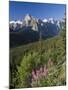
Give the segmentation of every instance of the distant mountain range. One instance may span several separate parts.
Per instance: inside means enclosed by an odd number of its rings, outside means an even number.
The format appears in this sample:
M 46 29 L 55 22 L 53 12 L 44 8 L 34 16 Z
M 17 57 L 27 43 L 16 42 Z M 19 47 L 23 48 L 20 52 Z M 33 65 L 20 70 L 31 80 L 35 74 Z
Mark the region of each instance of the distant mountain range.
M 25 27 L 25 28 L 29 27 L 27 28 L 31 27 L 32 30 L 36 31 L 40 30 L 39 29 L 40 26 L 41 28 L 45 26 L 47 26 L 47 24 L 49 24 L 56 27 L 57 28 L 61 27 L 60 26 L 60 21 L 55 20 L 52 18 L 47 19 L 49 20 L 45 19 L 43 20 L 35 18 L 29 14 L 25 15 L 25 16 L 23 21 L 17 20 L 19 21 L 10 21 L 9 24 L 10 31 L 14 31 L 19 30 L 19 29 Z M 46 28 L 45 27 L 45 29 L 46 29 Z
M 60 25 L 61 21 L 55 20 L 52 18 L 47 19 L 49 20 L 45 19 L 44 20 L 38 19 L 34 17 L 29 14 L 27 14 L 27 16 L 26 14 L 24 18 L 21 22 L 20 20 L 16 21 L 10 21 L 9 24 L 9 28 L 11 33 L 10 34 L 11 43 L 10 41 L 12 47 L 13 46 L 16 44 L 17 46 L 20 42 L 21 45 L 23 41 L 24 44 L 27 43 L 39 40 L 39 35 L 41 31 L 41 35 L 43 39 L 44 39 L 55 36 L 56 34 L 57 36 L 60 30 Z

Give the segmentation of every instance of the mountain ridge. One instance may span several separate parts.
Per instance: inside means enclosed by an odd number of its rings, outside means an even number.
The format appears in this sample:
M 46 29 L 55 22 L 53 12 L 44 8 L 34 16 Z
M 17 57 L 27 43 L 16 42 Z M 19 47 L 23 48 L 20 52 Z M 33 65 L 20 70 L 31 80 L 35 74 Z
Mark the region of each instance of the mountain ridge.
M 13 20 L 9 22 L 9 28 L 12 29 L 14 31 L 14 30 L 17 30 L 17 27 L 20 27 L 18 28 L 19 29 L 19 28 L 23 28 L 25 25 L 27 27 L 31 26 L 32 27 L 32 30 L 35 30 L 35 31 L 38 30 L 38 27 L 37 24 L 41 25 L 41 22 L 42 24 L 51 23 L 51 24 L 55 24 L 56 26 L 60 27 L 60 21 L 57 20 L 54 20 L 53 18 L 46 19 L 45 17 L 42 21 L 41 19 L 38 19 L 30 15 L 30 14 L 26 14 L 23 20 L 16 20 L 16 21 L 14 21 Z M 19 26 L 18 26 L 19 25 Z
M 60 28 L 59 22 L 58 21 L 58 25 L 56 21 L 51 18 L 52 19 L 50 19 L 46 22 L 44 22 L 40 19 L 35 18 L 32 16 L 28 14 L 24 17 L 23 21 L 18 20 L 16 21 L 12 21 L 8 24 L 10 24 L 9 28 L 10 32 L 10 46 L 13 47 L 20 45 L 25 44 L 32 42 L 38 41 L 40 38 L 40 34 L 41 32 L 41 37 L 42 39 L 46 39 L 52 37 L 53 37 L 59 34 Z

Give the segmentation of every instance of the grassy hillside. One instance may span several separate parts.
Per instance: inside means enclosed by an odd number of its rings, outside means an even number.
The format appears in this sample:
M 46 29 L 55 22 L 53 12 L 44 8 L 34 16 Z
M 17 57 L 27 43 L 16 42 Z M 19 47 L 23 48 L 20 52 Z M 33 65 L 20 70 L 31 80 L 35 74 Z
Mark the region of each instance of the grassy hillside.
M 37 87 L 50 86 L 61 85 L 65 85 L 66 81 L 65 72 L 66 58 L 65 53 L 66 55 L 65 48 L 65 44 L 62 37 L 58 36 L 45 40 L 39 41 L 25 45 L 20 46 L 15 48 L 11 48 L 10 53 L 10 88 L 14 88 L 29 87 L 35 87 L 39 86 Z M 44 75 L 41 75 L 42 72 Z M 46 77 L 45 73 L 46 74 L 48 75 Z M 46 65 L 46 69 L 45 68 Z M 44 68 L 45 70 L 43 70 Z M 46 72 L 47 70 L 47 74 Z M 39 72 L 39 76 L 38 74 Z M 33 75 L 34 73 L 34 77 Z

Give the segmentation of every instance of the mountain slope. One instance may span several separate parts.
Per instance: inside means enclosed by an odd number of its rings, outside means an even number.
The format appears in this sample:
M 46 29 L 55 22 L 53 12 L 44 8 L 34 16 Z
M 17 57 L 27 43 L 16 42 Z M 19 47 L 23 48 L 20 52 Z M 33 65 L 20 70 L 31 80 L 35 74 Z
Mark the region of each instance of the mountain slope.
M 11 49 L 10 56 L 11 54 L 10 59 L 10 64 L 11 72 L 10 70 L 11 75 L 10 80 L 11 78 L 10 86 L 11 88 L 15 88 L 18 87 L 16 88 L 27 87 L 31 87 L 30 85 L 31 83 L 29 81 L 30 78 L 29 78 L 31 74 L 31 72 L 33 69 L 37 69 L 41 67 L 39 66 L 44 66 L 46 63 L 46 66 L 49 59 L 50 58 L 55 66 L 55 68 L 53 68 L 49 75 L 48 77 L 50 81 L 52 80 L 51 84 L 49 81 L 46 81 L 50 83 L 46 84 L 46 82 L 44 86 L 45 86 L 49 85 L 47 86 L 54 85 L 52 86 L 57 85 L 65 85 L 65 66 L 64 64 L 66 60 L 65 59 L 65 43 L 64 45 L 63 41 L 61 37 L 54 37 L 46 40 L 41 41 L 43 42 L 38 41 L 40 42 L 31 43 L 27 45 L 25 45 L 15 48 Z M 57 66 L 60 65 L 57 69 L 56 65 Z M 60 82 L 57 81 L 60 79 Z M 53 65 L 51 66 L 53 67 Z M 13 74 L 14 72 L 14 76 Z M 62 74 L 62 78 L 61 76 Z M 26 78 L 27 76 L 27 80 Z M 44 80 L 46 80 L 45 78 Z M 42 81 L 41 83 L 43 83 Z M 53 72 L 54 71 L 56 72 Z M 54 80 L 56 81 L 53 81 Z
M 32 42 L 38 41 L 39 39 L 39 33 L 35 31 L 29 30 L 27 31 L 26 29 L 25 31 L 19 32 L 11 32 L 10 35 L 10 47 L 14 47 L 25 44 Z

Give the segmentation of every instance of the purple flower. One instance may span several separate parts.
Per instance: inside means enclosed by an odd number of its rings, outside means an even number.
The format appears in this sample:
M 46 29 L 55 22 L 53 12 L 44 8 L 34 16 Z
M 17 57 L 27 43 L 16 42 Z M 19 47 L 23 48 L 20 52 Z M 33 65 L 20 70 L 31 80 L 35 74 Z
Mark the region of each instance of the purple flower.
M 38 71 L 36 69 L 36 73 L 35 73 L 34 69 L 32 72 L 32 76 L 33 80 L 37 80 L 38 79 L 38 75 L 39 75 Z
M 48 69 L 47 68 L 44 72 L 44 76 L 47 77 L 48 73 Z
M 36 70 L 36 74 L 39 78 L 40 73 L 39 70 Z
M 41 66 L 40 68 L 40 73 L 44 72 L 43 71 L 43 68 Z

